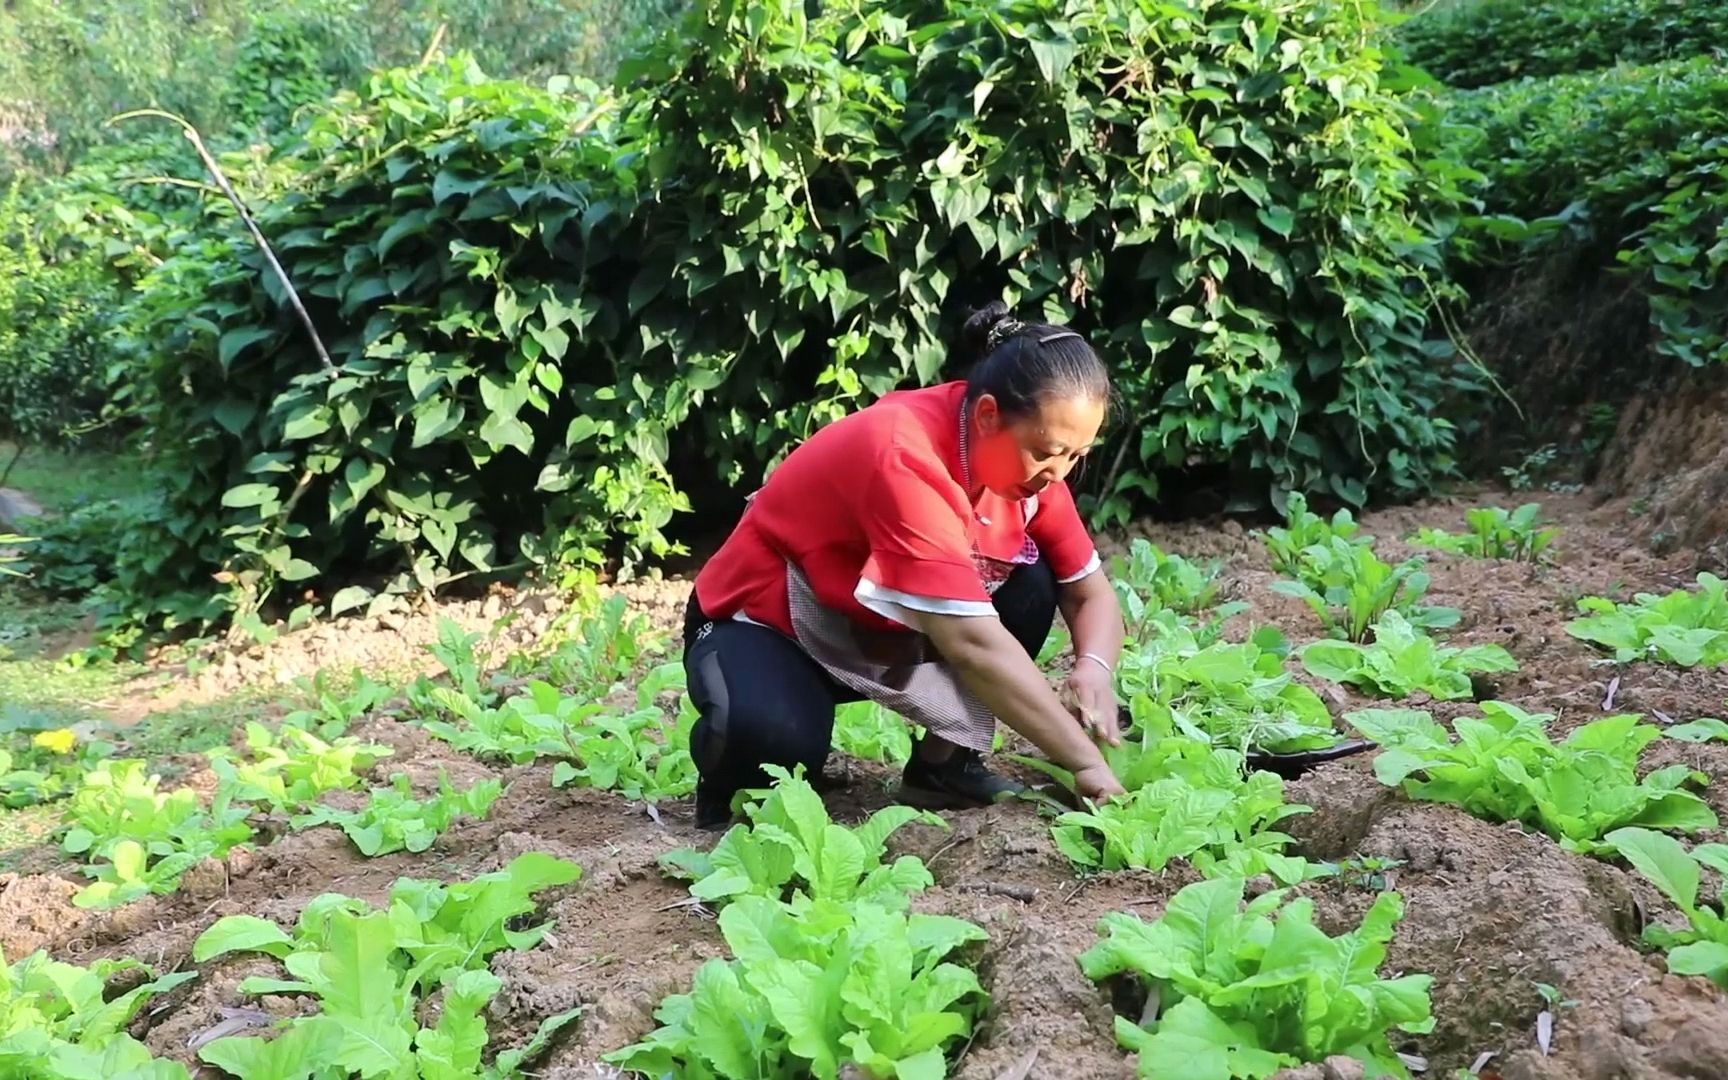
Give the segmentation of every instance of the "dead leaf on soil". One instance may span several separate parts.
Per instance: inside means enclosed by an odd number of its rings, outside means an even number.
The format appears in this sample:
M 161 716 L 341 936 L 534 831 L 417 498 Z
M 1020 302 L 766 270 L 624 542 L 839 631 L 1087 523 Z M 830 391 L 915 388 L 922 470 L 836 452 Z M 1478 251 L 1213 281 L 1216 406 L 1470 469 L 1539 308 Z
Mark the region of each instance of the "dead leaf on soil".
M 1490 1050 L 1480 1053 L 1476 1058 L 1471 1066 L 1469 1071 L 1474 1075 L 1480 1075 L 1482 1070 L 1493 1058 L 1497 1056 L 1497 1051 Z
M 1426 1072 L 1429 1066 L 1428 1059 L 1422 1056 L 1400 1052 L 1396 1054 L 1408 1070 L 1414 1073 L 1421 1073 Z
M 1536 1018 L 1536 1040 L 1544 1056 L 1548 1056 L 1550 1051 L 1553 1023 L 1553 1016 L 1548 1010 L 1542 1010 Z
M 1601 706 L 1604 712 L 1612 712 L 1616 696 L 1621 683 L 1620 676 L 1616 675 L 1609 682 L 1606 693 Z
M 194 1051 L 211 1042 L 221 1038 L 238 1035 L 251 1030 L 268 1027 L 275 1018 L 267 1012 L 258 1009 L 225 1007 L 217 1009 L 218 1015 L 225 1017 L 221 1022 L 192 1037 L 188 1042 L 188 1048 Z
M 1031 1051 L 997 1076 L 995 1080 L 1024 1080 L 1029 1074 L 1039 1055 L 1040 1047 L 1034 1047 Z

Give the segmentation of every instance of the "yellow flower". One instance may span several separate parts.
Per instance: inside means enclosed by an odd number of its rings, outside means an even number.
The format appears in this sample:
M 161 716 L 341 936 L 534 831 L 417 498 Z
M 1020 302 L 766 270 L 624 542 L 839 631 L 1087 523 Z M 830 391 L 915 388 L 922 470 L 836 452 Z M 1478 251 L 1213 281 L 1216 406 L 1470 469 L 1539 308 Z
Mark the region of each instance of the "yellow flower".
M 34 746 L 45 748 L 57 754 L 66 754 L 71 751 L 77 740 L 75 733 L 66 727 L 58 730 L 38 732 L 33 738 L 32 742 Z

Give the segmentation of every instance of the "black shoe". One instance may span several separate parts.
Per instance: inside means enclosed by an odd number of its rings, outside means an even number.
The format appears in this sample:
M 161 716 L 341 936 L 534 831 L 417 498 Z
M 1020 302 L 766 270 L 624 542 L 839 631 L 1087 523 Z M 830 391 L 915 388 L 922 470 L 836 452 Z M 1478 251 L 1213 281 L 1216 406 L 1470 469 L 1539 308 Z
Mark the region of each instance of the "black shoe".
M 1025 786 L 995 773 L 986 767 L 978 751 L 963 748 L 957 750 L 945 761 L 938 763 L 927 762 L 915 755 L 905 768 L 898 797 L 899 801 L 926 809 L 960 809 L 986 806 L 1026 791 Z
M 695 827 L 707 831 L 724 831 L 738 820 L 731 805 L 735 792 L 717 788 L 704 778 L 698 778 L 695 798 Z

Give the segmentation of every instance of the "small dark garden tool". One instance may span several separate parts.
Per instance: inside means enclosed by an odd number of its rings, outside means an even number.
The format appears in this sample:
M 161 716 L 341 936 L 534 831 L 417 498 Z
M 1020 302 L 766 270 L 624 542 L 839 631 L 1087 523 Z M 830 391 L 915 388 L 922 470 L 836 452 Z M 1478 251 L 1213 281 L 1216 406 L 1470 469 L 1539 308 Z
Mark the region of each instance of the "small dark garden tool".
M 1351 739 L 1341 741 L 1331 746 L 1308 750 L 1279 753 L 1250 749 L 1245 756 L 1248 769 L 1271 772 L 1285 779 L 1296 779 L 1322 764 L 1375 749 L 1377 744 L 1367 740 Z M 1119 727 L 1125 731 L 1132 727 L 1132 719 L 1127 706 L 1121 706 L 1118 715 Z

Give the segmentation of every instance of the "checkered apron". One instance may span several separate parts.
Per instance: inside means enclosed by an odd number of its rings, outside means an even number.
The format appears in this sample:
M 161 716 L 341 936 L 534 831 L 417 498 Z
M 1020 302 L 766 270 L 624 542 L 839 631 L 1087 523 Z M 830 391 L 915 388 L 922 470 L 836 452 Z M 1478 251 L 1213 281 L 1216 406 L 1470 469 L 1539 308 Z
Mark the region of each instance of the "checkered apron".
M 787 562 L 787 590 L 794 639 L 836 682 L 956 745 L 989 753 L 997 718 L 957 677 L 924 633 L 875 630 L 863 627 L 847 615 L 820 603 L 799 567 Z M 994 595 L 1016 565 L 1035 563 L 1040 553 L 1029 537 L 1012 563 L 991 559 L 974 550 L 973 558 L 987 592 Z M 964 413 L 960 425 L 960 458 L 965 489 L 971 491 Z

